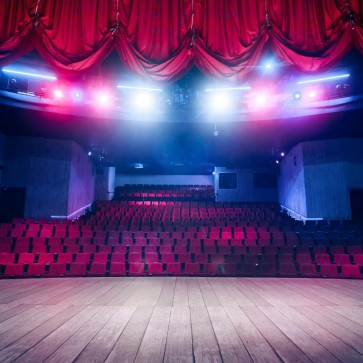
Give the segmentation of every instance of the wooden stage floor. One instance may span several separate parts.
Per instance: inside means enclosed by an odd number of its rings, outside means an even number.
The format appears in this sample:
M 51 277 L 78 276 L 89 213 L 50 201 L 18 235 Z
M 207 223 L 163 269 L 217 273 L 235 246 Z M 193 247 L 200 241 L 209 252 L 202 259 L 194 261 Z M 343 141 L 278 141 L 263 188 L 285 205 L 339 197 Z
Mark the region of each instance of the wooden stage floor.
M 128 277 L 124 278 L 73 278 L 0 280 L 0 362 L 117 362 L 260 362 L 363 362 L 363 280 L 260 278 Z

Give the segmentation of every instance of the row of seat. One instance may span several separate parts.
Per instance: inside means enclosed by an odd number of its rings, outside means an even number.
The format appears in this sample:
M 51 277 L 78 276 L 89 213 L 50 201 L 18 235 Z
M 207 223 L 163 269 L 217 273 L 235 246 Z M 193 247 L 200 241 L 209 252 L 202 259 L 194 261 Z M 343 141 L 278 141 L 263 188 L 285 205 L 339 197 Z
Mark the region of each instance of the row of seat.
M 47 265 L 42 263 L 25 265 L 19 264 L 11 264 L 3 265 L 1 271 L 2 275 L 6 277 L 50 277 L 73 276 L 127 276 L 163 275 L 176 276 L 183 275 L 194 276 L 255 276 L 272 277 L 276 276 L 285 277 L 322 277 L 345 278 L 362 278 L 362 267 L 355 265 L 344 265 L 340 266 L 328 264 L 327 265 L 303 264 L 298 264 L 288 263 L 277 266 L 273 264 L 264 264 L 258 265 L 254 264 L 222 263 L 200 263 L 192 262 L 188 263 L 172 262 L 166 263 L 154 262 L 147 264 L 138 262 L 132 263 L 115 262 L 105 263 L 93 262 L 89 264 L 80 262 L 74 263 L 52 263 Z
M 363 266 L 363 253 L 359 254 L 330 254 L 326 253 L 314 254 L 307 253 L 287 254 L 283 254 L 229 253 L 173 252 L 171 250 L 163 251 L 153 251 L 115 250 L 112 252 L 80 252 L 74 253 L 70 252 L 48 253 L 0 253 L 0 264 L 16 263 L 20 263 L 24 264 L 37 262 L 42 263 L 51 263 L 60 261 L 68 263 L 77 262 L 84 262 L 88 263 L 92 261 L 101 262 L 113 261 L 115 258 L 119 262 L 143 262 L 147 263 L 152 262 L 218 262 L 253 263 L 257 264 L 264 263 L 289 263 L 296 262 L 300 263 L 333 264 L 342 265 L 355 264 Z

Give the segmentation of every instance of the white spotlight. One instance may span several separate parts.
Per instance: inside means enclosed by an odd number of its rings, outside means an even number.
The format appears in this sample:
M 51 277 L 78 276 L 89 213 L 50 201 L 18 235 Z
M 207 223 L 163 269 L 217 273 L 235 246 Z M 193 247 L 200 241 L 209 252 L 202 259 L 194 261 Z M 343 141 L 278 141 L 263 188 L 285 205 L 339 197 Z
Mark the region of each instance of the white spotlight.
M 145 110 L 149 109 L 153 106 L 154 102 L 154 100 L 152 96 L 150 94 L 146 93 L 139 93 L 136 97 L 134 103 L 135 107 L 140 109 Z
M 231 106 L 230 98 L 225 94 L 221 93 L 217 94 L 216 94 L 211 97 L 211 109 L 216 112 L 223 112 L 229 110 Z

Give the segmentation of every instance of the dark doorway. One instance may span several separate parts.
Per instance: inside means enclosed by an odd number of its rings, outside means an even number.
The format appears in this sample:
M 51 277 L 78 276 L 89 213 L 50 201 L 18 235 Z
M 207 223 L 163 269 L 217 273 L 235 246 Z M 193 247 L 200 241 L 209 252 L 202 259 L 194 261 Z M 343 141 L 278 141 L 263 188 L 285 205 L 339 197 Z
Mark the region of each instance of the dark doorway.
M 359 219 L 363 220 L 363 189 L 351 189 L 350 192 L 350 201 L 351 209 L 352 219 Z
M 0 188 L 0 222 L 11 222 L 13 218 L 20 218 L 24 217 L 25 202 L 26 192 L 26 188 Z

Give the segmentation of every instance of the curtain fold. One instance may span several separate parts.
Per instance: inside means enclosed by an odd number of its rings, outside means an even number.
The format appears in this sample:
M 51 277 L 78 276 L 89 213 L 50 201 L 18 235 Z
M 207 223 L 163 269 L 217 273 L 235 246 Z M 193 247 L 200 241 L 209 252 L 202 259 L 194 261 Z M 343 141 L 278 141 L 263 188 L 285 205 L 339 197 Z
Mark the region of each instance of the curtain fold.
M 271 46 L 273 51 L 280 60 L 300 71 L 306 72 L 323 71 L 337 63 L 350 51 L 353 45 L 352 38 L 352 34 L 346 14 L 345 1 L 319 0 L 290 1 L 288 0 L 268 0 L 266 9 L 271 27 L 270 34 Z
M 4 0 L 0 2 L 0 67 L 10 63 L 18 58 L 32 49 L 33 21 L 28 11 L 35 7 L 35 1 L 17 0 Z
M 270 49 L 280 61 L 298 71 L 307 72 L 324 71 L 334 66 L 354 47 L 363 53 L 363 0 L 227 0 L 43 0 L 1 0 L 0 5 L 0 67 L 8 64 L 25 53 L 35 48 L 58 74 L 68 77 L 76 77 L 86 73 L 99 66 L 113 49 L 117 50 L 122 64 L 134 73 L 154 80 L 168 82 L 179 79 L 194 65 L 207 75 L 240 82 L 244 81 L 251 70 L 255 68 L 265 51 Z

